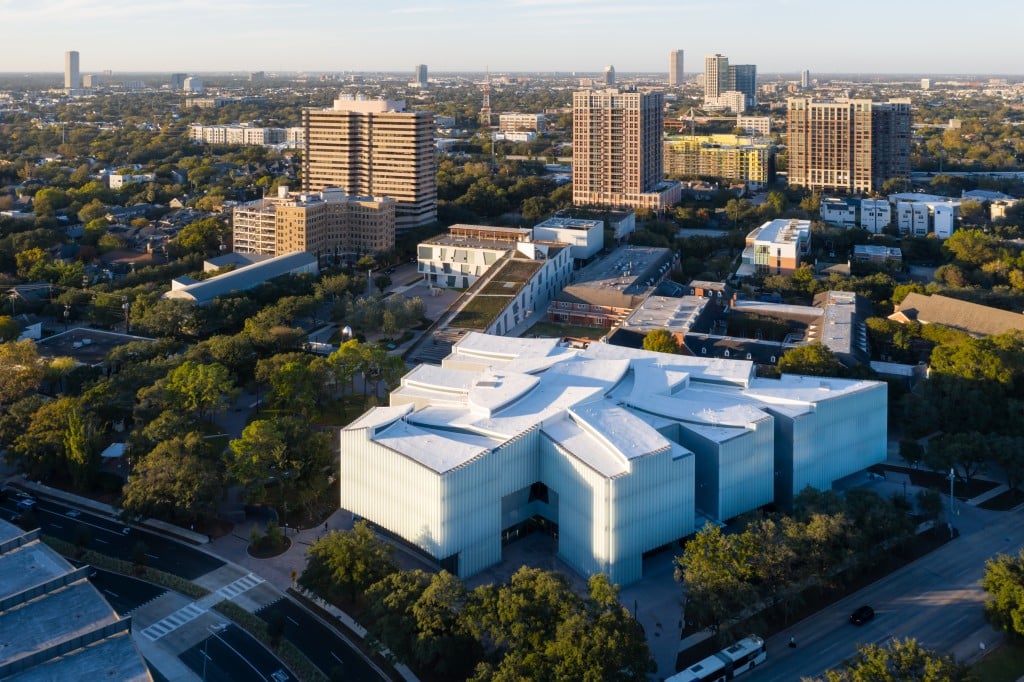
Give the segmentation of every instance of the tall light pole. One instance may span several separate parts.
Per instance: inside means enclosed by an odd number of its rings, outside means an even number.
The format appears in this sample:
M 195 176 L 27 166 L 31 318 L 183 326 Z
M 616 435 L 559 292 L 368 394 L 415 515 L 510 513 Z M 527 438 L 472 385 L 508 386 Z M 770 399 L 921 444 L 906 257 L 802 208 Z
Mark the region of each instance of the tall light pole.
M 953 533 L 952 516 L 957 513 L 954 500 L 954 487 L 955 475 L 954 468 L 950 467 L 948 478 L 950 483 L 950 514 L 949 527 L 951 539 L 953 538 Z

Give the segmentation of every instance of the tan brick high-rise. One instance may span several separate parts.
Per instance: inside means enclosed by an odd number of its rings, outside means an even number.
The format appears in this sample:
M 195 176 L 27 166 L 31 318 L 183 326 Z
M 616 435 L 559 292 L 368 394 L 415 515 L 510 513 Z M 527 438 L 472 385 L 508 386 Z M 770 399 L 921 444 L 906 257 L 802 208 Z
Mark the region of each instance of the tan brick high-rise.
M 403 102 L 341 98 L 335 101 L 333 109 L 305 109 L 302 118 L 306 138 L 303 162 L 303 186 L 306 191 L 317 191 L 331 187 L 341 187 L 351 195 L 390 197 L 396 199 L 396 231 L 401 231 L 433 223 L 437 216 L 436 168 L 433 114 L 424 112 L 405 112 Z
M 663 99 L 660 92 L 644 93 L 612 89 L 575 92 L 573 98 L 573 202 L 577 205 L 640 207 L 660 210 L 678 200 L 678 190 L 663 183 Z
M 788 179 L 790 185 L 819 190 L 864 193 L 879 190 L 888 178 L 910 178 L 909 147 L 911 124 L 910 100 L 898 100 L 880 103 L 865 99 L 819 102 L 808 98 L 791 98 L 787 101 L 788 111 L 787 117 Z

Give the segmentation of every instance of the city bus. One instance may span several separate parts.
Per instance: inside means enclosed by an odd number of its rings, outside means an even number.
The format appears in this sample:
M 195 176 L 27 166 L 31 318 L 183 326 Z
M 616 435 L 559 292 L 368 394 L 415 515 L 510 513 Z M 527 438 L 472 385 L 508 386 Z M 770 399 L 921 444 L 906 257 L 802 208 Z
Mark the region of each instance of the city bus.
M 766 660 L 766 650 L 764 640 L 756 635 L 751 635 L 710 656 L 668 678 L 664 682 L 724 682 L 752 669 Z

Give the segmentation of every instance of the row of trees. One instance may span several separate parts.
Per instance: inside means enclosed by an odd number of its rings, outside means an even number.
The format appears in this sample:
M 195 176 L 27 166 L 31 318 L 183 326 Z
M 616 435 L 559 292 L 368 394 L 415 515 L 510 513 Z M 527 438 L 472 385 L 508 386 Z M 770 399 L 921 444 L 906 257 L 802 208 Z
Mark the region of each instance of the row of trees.
M 745 521 L 740 532 L 725 534 L 719 526 L 707 525 L 686 544 L 683 554 L 677 558 L 676 578 L 685 584 L 687 595 L 685 611 L 687 625 L 696 629 L 710 629 L 724 641 L 731 639 L 733 629 L 742 622 L 746 629 L 762 609 L 782 608 L 784 618 L 800 611 L 807 592 L 829 589 L 864 568 L 868 568 L 911 537 L 914 527 L 907 501 L 900 498 L 886 500 L 870 490 L 852 489 L 843 498 L 831 492 L 821 493 L 807 487 L 796 499 L 794 516 L 774 515 Z M 918 500 L 922 513 L 933 518 L 941 512 L 941 501 L 934 492 L 925 492 Z
M 505 583 L 468 589 L 458 578 L 444 571 L 437 574 L 398 570 L 391 547 L 375 538 L 365 521 L 359 521 L 351 531 L 335 531 L 310 547 L 308 564 L 298 580 L 300 586 L 336 603 L 361 612 L 370 634 L 388 648 L 396 659 L 413 667 L 421 678 L 431 680 L 467 679 L 476 681 L 521 679 L 579 681 L 642 680 L 655 669 L 641 627 L 617 601 L 618 588 L 600 574 L 590 578 L 588 596 L 578 597 L 562 574 L 523 566 Z

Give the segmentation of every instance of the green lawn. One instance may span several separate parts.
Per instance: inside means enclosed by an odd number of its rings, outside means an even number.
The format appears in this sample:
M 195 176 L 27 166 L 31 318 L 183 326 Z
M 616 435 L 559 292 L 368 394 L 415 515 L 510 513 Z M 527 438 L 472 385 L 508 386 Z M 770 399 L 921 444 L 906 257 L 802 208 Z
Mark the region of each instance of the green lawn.
M 1011 641 L 1007 641 L 986 656 L 971 669 L 975 678 L 987 682 L 1014 682 L 1024 675 L 1024 643 Z
M 584 338 L 598 340 L 610 331 L 605 327 L 592 327 L 564 324 L 547 321 L 539 321 L 522 336 L 527 337 L 533 336 L 561 338 L 565 337 Z
M 511 301 L 511 297 L 503 296 L 492 296 L 478 295 L 468 302 L 452 321 L 450 326 L 456 328 L 463 328 L 484 331 L 494 320 L 497 316 Z

